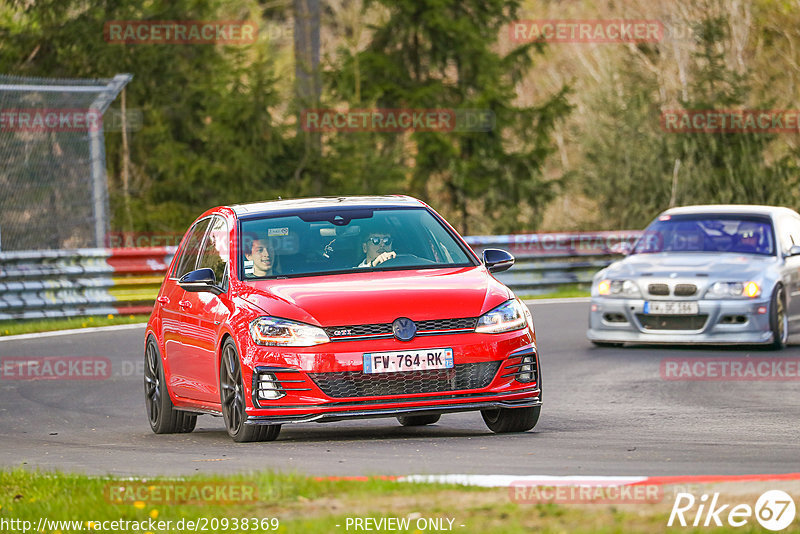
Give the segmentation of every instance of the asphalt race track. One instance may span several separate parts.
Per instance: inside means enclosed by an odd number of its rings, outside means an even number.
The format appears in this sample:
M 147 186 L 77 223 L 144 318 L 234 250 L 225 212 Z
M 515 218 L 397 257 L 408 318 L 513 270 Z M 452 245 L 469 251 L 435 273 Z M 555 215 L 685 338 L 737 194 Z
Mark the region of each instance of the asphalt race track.
M 56 356 L 101 356 L 112 361 L 112 376 L 105 380 L 0 380 L 0 465 L 102 474 L 133 475 L 178 475 L 199 472 L 236 472 L 271 469 L 327 475 L 420 474 L 451 473 L 541 475 L 662 475 L 786 473 L 800 470 L 800 381 L 668 381 L 661 378 L 660 363 L 663 358 L 800 357 L 800 345 L 775 353 L 754 348 L 713 348 L 652 347 L 594 348 L 585 338 L 588 302 L 532 303 L 542 361 L 544 402 L 541 420 L 533 432 L 495 436 L 485 426 L 479 413 L 445 415 L 435 426 L 404 429 L 393 419 L 285 425 L 277 442 L 235 445 L 226 434 L 221 418 L 202 416 L 192 434 L 156 436 L 150 430 L 145 415 L 142 379 L 143 327 L 19 340 L 0 340 L 0 358 Z

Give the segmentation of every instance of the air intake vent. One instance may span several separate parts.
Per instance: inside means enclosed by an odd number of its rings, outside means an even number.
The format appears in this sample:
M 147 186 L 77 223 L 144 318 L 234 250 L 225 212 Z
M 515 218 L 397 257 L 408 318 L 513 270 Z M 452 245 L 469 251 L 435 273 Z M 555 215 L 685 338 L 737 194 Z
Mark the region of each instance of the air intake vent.
M 649 294 L 654 295 L 661 296 L 665 296 L 669 295 L 669 288 L 667 284 L 657 283 L 648 285 L 648 290 Z
M 693 284 L 679 284 L 675 286 L 674 293 L 675 296 L 690 296 L 694 295 L 697 291 L 697 286 Z
M 332 341 L 347 341 L 372 337 L 377 338 L 389 338 L 393 336 L 391 323 L 381 323 L 379 324 L 368 324 L 327 327 L 323 328 Z M 473 332 L 477 324 L 478 317 L 458 318 L 417 321 L 417 336 L 426 335 L 455 334 Z
M 637 314 L 636 316 L 639 321 L 645 330 L 699 330 L 703 328 L 709 315 L 704 314 L 698 315 L 653 315 Z
M 485 388 L 490 384 L 500 366 L 501 361 L 458 364 L 453 368 L 432 370 L 373 374 L 358 372 L 308 373 L 308 375 L 327 396 L 334 398 L 419 394 Z

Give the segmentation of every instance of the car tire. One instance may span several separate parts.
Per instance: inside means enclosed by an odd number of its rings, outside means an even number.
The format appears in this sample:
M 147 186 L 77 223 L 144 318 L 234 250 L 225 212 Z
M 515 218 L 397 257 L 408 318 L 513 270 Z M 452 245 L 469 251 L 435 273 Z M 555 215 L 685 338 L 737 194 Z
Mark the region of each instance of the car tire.
M 491 431 L 497 433 L 524 432 L 533 429 L 538 421 L 541 410 L 541 406 L 524 408 L 504 408 L 485 410 L 481 411 L 484 422 Z
M 612 342 L 606 342 L 591 340 L 591 343 L 597 347 L 610 348 L 618 347 L 622 347 L 624 343 Z
M 246 424 L 247 416 L 245 409 L 246 403 L 239 356 L 234 342 L 229 337 L 223 345 L 220 367 L 220 399 L 224 422 L 229 436 L 237 443 L 247 442 L 270 441 L 277 439 L 281 429 L 281 425 L 258 425 Z
M 402 416 L 398 416 L 397 419 L 402 426 L 406 426 L 410 427 L 415 426 L 422 426 L 436 423 L 440 419 L 441 415 L 439 414 L 435 414 L 431 415 L 418 415 Z
M 770 326 L 773 336 L 773 341 L 769 347 L 774 350 L 781 350 L 786 346 L 788 337 L 788 317 L 786 313 L 786 306 L 785 291 L 782 285 L 777 285 L 773 291 L 770 304 L 770 317 L 769 315 Z
M 145 351 L 145 360 L 144 383 L 146 411 L 152 431 L 157 434 L 180 433 L 188 433 L 193 431 L 196 424 L 197 416 L 193 414 L 176 409 L 171 401 L 164 376 L 163 367 L 160 352 L 154 338 L 149 337 Z

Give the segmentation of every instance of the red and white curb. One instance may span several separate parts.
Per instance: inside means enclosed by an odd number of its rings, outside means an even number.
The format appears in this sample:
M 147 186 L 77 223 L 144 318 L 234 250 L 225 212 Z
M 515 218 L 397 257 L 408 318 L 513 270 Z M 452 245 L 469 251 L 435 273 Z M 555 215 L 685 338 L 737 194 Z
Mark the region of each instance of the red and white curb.
M 644 483 L 648 477 L 636 476 L 618 476 L 614 477 L 602 476 L 558 476 L 536 475 L 480 475 L 450 474 L 448 475 L 412 475 L 398 478 L 398 481 L 422 483 L 437 483 L 484 487 L 505 487 L 522 484 L 530 486 L 534 485 L 551 487 L 556 486 L 586 486 L 601 487 L 630 485 Z
M 484 487 L 509 487 L 513 485 L 542 486 L 552 487 L 565 486 L 615 487 L 633 485 L 658 485 L 699 484 L 733 482 L 745 482 L 791 480 L 800 480 L 800 473 L 784 473 L 778 474 L 716 475 L 656 476 L 560 476 L 538 475 L 492 475 L 458 474 L 389 476 L 369 476 L 316 477 L 316 480 L 328 480 L 332 481 L 347 480 L 351 481 L 392 480 L 400 482 L 449 484 Z

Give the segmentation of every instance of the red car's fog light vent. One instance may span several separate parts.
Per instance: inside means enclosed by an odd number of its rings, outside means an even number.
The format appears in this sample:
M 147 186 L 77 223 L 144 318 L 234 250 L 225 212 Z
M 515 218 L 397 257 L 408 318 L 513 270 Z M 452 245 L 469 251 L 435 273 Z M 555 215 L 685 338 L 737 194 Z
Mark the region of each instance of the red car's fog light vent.
M 256 393 L 259 401 L 263 401 L 276 400 L 284 397 L 286 393 L 277 377 L 272 373 L 266 372 L 258 373 L 258 378 L 256 383 L 257 387 Z
M 499 369 L 501 361 L 456 364 L 454 368 L 433 370 L 371 374 L 356 372 L 308 373 L 308 375 L 326 395 L 333 398 L 370 397 L 445 392 L 485 388 L 490 384 Z
M 305 379 L 302 378 L 297 369 L 276 367 L 258 366 L 254 371 L 252 381 L 252 395 L 255 406 L 268 406 L 270 402 L 285 397 L 289 393 L 300 391 L 311 391 L 311 387 L 302 387 L 303 385 L 310 386 Z
M 516 381 L 524 383 L 537 382 L 537 363 L 535 353 L 532 352 L 521 356 L 514 357 L 509 361 L 514 362 L 504 366 L 503 371 L 509 371 L 501 376 L 504 378 L 513 377 Z

